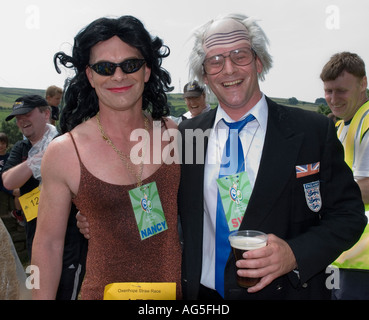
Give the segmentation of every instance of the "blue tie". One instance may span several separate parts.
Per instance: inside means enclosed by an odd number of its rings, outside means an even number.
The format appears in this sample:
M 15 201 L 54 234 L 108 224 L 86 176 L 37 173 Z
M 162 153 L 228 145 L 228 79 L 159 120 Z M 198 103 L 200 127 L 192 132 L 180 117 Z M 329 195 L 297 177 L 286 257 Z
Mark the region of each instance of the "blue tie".
M 245 171 L 245 162 L 242 145 L 241 141 L 239 137 L 239 133 L 248 122 L 255 120 L 254 116 L 251 114 L 243 120 L 232 123 L 228 123 L 223 119 L 224 123 L 229 127 L 229 135 L 223 152 L 219 175 L 219 178 Z M 216 228 L 216 243 L 215 266 L 215 286 L 218 293 L 224 298 L 224 269 L 230 253 L 231 249 L 228 238 L 230 232 L 223 208 L 220 195 L 218 190 L 217 205 Z

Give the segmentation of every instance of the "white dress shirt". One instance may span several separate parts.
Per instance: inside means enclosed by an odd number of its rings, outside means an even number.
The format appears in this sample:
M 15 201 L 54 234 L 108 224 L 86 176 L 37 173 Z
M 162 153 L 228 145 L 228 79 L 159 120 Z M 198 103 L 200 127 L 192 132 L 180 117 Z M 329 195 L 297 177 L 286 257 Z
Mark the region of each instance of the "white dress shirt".
M 218 191 L 216 181 L 219 175 L 220 165 L 224 147 L 227 139 L 229 129 L 222 119 L 228 122 L 234 122 L 219 105 L 218 108 L 215 121 L 209 139 L 205 164 L 204 179 L 204 217 L 203 240 L 203 258 L 202 265 L 201 284 L 211 289 L 215 289 L 215 241 L 217 202 L 217 195 Z M 268 107 L 264 94 L 260 101 L 246 114 L 239 120 L 242 120 L 251 113 L 256 119 L 248 123 L 241 131 L 239 135 L 242 143 L 245 159 L 245 167 L 252 187 L 253 189 L 258 171 L 266 133 L 268 114 Z

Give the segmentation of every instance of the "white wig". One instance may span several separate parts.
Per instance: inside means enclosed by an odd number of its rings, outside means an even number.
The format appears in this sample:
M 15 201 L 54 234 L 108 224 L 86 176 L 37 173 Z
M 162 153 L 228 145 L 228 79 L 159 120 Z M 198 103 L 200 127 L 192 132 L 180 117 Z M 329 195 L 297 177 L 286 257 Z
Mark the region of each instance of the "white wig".
M 194 45 L 189 58 L 190 80 L 197 80 L 203 85 L 203 76 L 204 74 L 203 65 L 206 55 L 203 46 L 207 32 L 214 22 L 227 19 L 233 19 L 243 24 L 248 31 L 252 48 L 262 63 L 263 67 L 262 72 L 258 75 L 260 80 L 264 80 L 266 75 L 272 66 L 272 58 L 268 51 L 269 41 L 264 32 L 256 22 L 254 19 L 241 14 L 231 14 L 219 17 L 210 21 L 196 29 L 193 33 L 192 37 L 194 38 Z

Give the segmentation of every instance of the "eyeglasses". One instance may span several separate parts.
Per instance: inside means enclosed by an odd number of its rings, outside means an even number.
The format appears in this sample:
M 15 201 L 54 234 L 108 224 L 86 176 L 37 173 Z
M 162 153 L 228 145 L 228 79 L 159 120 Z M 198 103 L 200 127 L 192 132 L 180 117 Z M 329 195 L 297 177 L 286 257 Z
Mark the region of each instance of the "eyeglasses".
M 129 59 L 119 63 L 105 62 L 99 62 L 88 66 L 100 75 L 105 76 L 110 76 L 114 75 L 115 72 L 117 67 L 120 67 L 125 74 L 129 74 L 137 72 L 145 63 L 145 59 Z
M 256 56 L 256 54 L 253 49 L 246 48 L 243 48 L 230 51 L 228 55 L 226 56 L 222 54 L 216 55 L 209 58 L 205 59 L 203 66 L 206 74 L 210 75 L 214 75 L 219 73 L 223 70 L 225 63 L 225 59 L 229 57 L 233 63 L 239 66 L 245 66 L 250 64 Z

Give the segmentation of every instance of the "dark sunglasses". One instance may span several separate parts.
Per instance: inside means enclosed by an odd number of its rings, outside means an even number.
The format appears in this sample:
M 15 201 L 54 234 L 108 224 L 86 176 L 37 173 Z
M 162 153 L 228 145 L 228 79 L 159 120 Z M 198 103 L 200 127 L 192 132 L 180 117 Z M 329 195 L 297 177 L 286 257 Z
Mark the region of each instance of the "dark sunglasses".
M 125 74 L 129 74 L 137 72 L 145 63 L 145 59 L 129 59 L 120 63 L 104 62 L 99 62 L 88 66 L 100 75 L 105 76 L 110 76 L 114 75 L 115 72 L 117 67 L 120 67 Z

